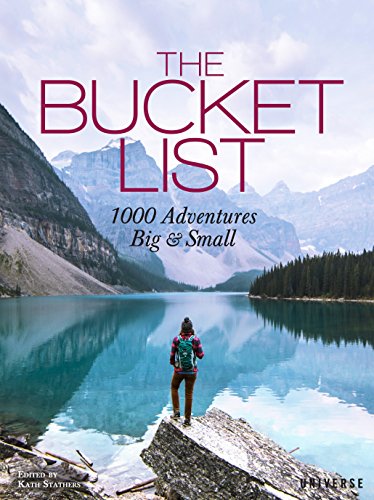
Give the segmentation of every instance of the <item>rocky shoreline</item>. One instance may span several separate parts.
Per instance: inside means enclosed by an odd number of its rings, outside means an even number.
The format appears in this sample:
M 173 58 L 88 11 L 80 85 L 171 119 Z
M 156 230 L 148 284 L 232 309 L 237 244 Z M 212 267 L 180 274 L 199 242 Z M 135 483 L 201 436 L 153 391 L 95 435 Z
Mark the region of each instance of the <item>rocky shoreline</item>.
M 101 499 L 100 493 L 96 491 L 94 485 L 97 480 L 97 475 L 93 469 L 85 465 L 66 460 L 48 453 L 41 452 L 28 443 L 28 436 L 15 436 L 9 433 L 4 429 L 0 429 L 0 497 L 5 500 L 11 500 L 29 498 L 31 494 L 33 498 L 41 499 L 54 498 L 66 498 L 79 500 L 88 498 Z
M 100 483 L 98 475 L 87 458 L 82 455 L 79 463 L 52 453 L 40 451 L 30 445 L 28 435 L 13 435 L 0 426 L 0 499 L 5 500 L 22 500 L 30 498 L 39 500 L 56 499 L 82 500 L 87 499 L 105 500 L 114 499 L 149 500 L 156 500 L 162 498 L 154 494 L 154 481 L 149 485 L 142 486 L 147 491 L 132 487 L 130 491 L 124 492 L 118 495 L 108 492 Z
M 191 427 L 186 427 L 179 422 L 167 417 L 162 420 L 150 445 L 141 452 L 141 457 L 157 476 L 110 494 L 102 485 L 91 461 L 76 449 L 81 462 L 74 461 L 49 452 L 43 452 L 28 444 L 27 436 L 15 436 L 0 428 L 0 498 L 4 500 L 30 499 L 45 500 L 75 500 L 94 499 L 98 500 L 121 499 L 144 500 L 226 500 L 244 499 L 273 500 L 277 499 L 322 500 L 353 500 L 358 498 L 358 490 L 349 484 L 348 480 L 337 474 L 297 460 L 292 454 L 296 449 L 288 452 L 267 437 L 257 432 L 244 419 L 234 419 L 226 413 L 214 407 L 203 416 L 194 418 Z M 321 485 L 316 490 L 316 481 Z

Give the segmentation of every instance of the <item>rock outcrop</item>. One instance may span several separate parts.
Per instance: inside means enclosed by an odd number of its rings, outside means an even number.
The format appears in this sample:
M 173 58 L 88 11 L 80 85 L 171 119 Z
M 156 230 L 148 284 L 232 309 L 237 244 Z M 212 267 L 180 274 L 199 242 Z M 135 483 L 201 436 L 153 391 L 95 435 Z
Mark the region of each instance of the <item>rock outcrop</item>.
M 300 462 L 270 439 L 258 433 L 243 419 L 234 419 L 219 409 L 214 408 L 204 416 L 193 419 L 191 427 L 185 427 L 180 423 L 167 418 L 162 421 L 149 447 L 141 452 L 142 459 L 159 477 L 158 491 L 168 498 L 187 500 L 220 499 L 224 500 L 237 499 L 301 499 L 338 500 L 358 498 L 357 491 L 347 487 L 348 482 L 336 473 L 330 473 L 317 467 Z M 314 478 L 316 487 L 310 485 Z

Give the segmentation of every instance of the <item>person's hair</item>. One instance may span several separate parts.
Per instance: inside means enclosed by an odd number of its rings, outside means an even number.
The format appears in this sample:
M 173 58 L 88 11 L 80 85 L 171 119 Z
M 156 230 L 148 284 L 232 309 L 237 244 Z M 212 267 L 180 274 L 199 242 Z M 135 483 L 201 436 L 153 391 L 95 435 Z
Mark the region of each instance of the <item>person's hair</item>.
M 181 331 L 184 333 L 188 333 L 193 330 L 193 326 L 192 322 L 189 317 L 185 317 L 182 323 L 181 324 Z
M 190 334 L 194 335 L 195 333 L 195 332 L 193 328 L 192 328 L 188 331 L 183 331 L 181 328 L 180 334 L 192 333 Z

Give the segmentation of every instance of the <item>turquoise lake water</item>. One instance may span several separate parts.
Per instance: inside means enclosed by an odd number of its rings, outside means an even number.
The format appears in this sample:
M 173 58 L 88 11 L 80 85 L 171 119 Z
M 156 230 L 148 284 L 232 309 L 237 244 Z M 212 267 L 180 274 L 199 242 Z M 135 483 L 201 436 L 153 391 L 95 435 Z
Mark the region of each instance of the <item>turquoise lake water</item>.
M 160 420 L 171 411 L 169 391 L 172 368 L 169 364 L 170 345 L 184 316 L 190 316 L 207 355 L 199 364 L 199 373 L 195 388 L 193 414 L 199 416 L 214 405 L 236 417 L 243 417 L 257 430 L 267 435 L 288 450 L 301 447 L 294 455 L 298 459 L 338 472 L 348 478 L 363 478 L 364 489 L 360 491 L 360 498 L 374 499 L 374 304 L 357 304 L 274 301 L 250 301 L 245 295 L 191 293 L 187 294 L 150 294 L 109 297 L 58 297 L 9 299 L 0 301 L 0 422 L 12 428 L 29 432 L 39 449 L 52 451 L 77 460 L 75 450 L 79 449 L 92 459 L 103 481 L 115 488 L 154 475 L 143 464 L 138 454 L 150 441 Z

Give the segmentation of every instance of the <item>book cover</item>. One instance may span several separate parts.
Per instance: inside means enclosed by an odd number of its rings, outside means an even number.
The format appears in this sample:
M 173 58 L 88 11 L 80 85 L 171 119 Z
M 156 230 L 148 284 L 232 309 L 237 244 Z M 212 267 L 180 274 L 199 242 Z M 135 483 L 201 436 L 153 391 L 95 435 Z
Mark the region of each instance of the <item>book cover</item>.
M 371 1 L 277 2 L 207 0 L 147 1 L 47 0 L 0 2 L 2 20 L 0 28 L 0 497 L 21 498 L 34 493 L 45 499 L 61 494 L 69 498 L 155 498 L 156 493 L 179 498 L 286 498 L 372 498 L 374 494 L 373 358 L 374 214 L 372 25 L 373 7 Z M 182 368 L 181 349 L 198 358 L 192 369 Z M 178 452 L 186 446 L 184 466 L 195 474 L 179 474 Z M 177 403 L 170 386 L 184 374 Z M 188 407 L 194 379 L 191 421 Z M 229 484 L 232 477 L 240 477 L 237 487 Z M 253 427 L 243 429 L 242 418 Z

